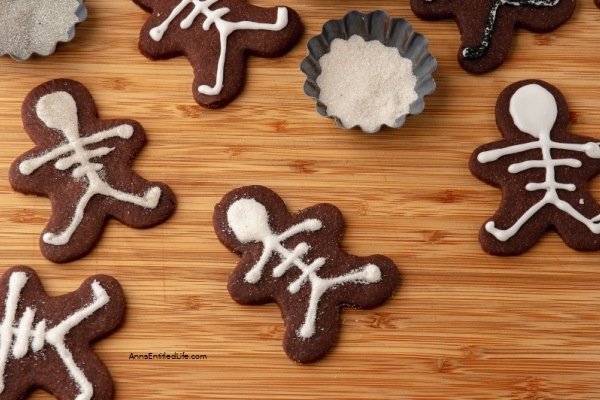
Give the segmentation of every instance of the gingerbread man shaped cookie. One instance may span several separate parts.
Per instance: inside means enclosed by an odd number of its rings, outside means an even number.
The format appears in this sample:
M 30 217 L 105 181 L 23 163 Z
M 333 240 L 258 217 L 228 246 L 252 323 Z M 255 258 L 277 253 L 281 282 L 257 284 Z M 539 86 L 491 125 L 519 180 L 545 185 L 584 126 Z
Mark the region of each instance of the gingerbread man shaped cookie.
M 110 400 L 114 397 L 112 380 L 107 368 L 91 347 L 91 343 L 107 335 L 118 327 L 123 317 L 125 306 L 123 291 L 115 279 L 105 275 L 96 275 L 89 278 L 76 291 L 57 297 L 47 296 L 35 271 L 27 267 L 14 267 L 5 272 L 0 280 L 1 317 L 0 330 L 0 398 L 7 400 L 21 400 L 32 390 L 40 388 L 53 394 L 60 400 Z
M 340 245 L 344 224 L 342 216 L 337 208 L 329 204 L 318 204 L 294 214 L 289 214 L 283 200 L 270 189 L 260 186 L 248 186 L 231 191 L 216 205 L 213 217 L 214 228 L 219 239 L 225 246 L 242 257 L 229 279 L 228 289 L 233 299 L 242 304 L 260 304 L 275 301 L 281 309 L 286 328 L 283 345 L 288 356 L 296 362 L 305 363 L 316 361 L 325 355 L 333 345 L 337 335 L 339 307 L 344 306 L 363 308 L 372 308 L 380 305 L 391 296 L 399 281 L 399 273 L 393 262 L 385 256 L 358 257 L 341 250 Z
M 152 14 L 140 31 L 139 48 L 142 54 L 152 59 L 166 59 L 184 55 L 188 58 L 194 69 L 193 95 L 198 104 L 208 108 L 221 108 L 236 98 L 241 91 L 245 80 L 245 55 L 253 55 L 263 57 L 274 57 L 286 54 L 296 43 L 302 34 L 302 25 L 296 12 L 287 7 L 263 8 L 251 5 L 244 0 L 133 0 L 139 5 Z
M 531 248 L 551 226 L 568 246 L 580 251 L 600 250 L 600 206 L 592 196 L 586 183 L 600 172 L 600 143 L 590 138 L 567 133 L 568 113 L 566 102 L 559 90 L 546 82 L 535 80 L 527 80 L 512 84 L 500 94 L 496 107 L 496 122 L 503 136 L 503 140 L 482 146 L 473 153 L 469 165 L 472 173 L 482 181 L 502 189 L 502 199 L 498 210 L 480 229 L 479 240 L 484 250 L 494 255 L 518 255 Z
M 458 54 L 458 60 L 461 66 L 468 72 L 478 74 L 490 71 L 500 66 L 508 56 L 515 27 L 522 27 L 533 32 L 542 33 L 551 31 L 559 27 L 570 18 L 575 8 L 576 0 L 418 0 L 411 0 L 411 6 L 414 13 L 421 18 L 429 20 L 437 20 L 451 18 L 455 19 L 461 34 L 462 45 Z
M 10 168 L 9 179 L 12 186 L 16 191 L 50 197 L 53 212 L 40 241 L 40 246 L 45 257 L 55 262 L 66 262 L 86 255 L 99 239 L 107 218 L 112 217 L 131 227 L 148 228 L 165 221 L 175 209 L 175 196 L 166 184 L 145 181 L 131 169 L 131 163 L 146 141 L 144 130 L 137 121 L 123 119 L 99 120 L 93 97 L 81 83 L 72 80 L 60 79 L 45 83 L 33 89 L 24 100 L 22 114 L 25 129 L 37 146 L 16 159 Z

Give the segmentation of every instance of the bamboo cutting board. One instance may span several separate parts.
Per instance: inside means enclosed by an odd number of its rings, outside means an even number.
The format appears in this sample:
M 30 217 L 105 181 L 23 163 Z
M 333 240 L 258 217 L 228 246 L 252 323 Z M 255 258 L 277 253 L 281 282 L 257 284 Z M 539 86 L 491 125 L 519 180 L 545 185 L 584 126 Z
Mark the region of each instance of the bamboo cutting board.
M 510 57 L 499 70 L 482 76 L 468 75 L 455 62 L 460 37 L 454 21 L 424 22 L 413 16 L 407 1 L 305 0 L 285 3 L 299 12 L 305 25 L 304 37 L 291 53 L 279 59 L 249 58 L 247 85 L 241 96 L 223 110 L 205 110 L 191 99 L 192 69 L 185 58 L 151 63 L 137 51 L 138 33 L 148 15 L 131 1 L 89 0 L 89 19 L 79 26 L 76 37 L 50 57 L 19 63 L 0 57 L 0 217 L 0 258 L 4 269 L 21 263 L 36 268 L 49 294 L 56 295 L 76 289 L 86 277 L 98 273 L 111 274 L 123 284 L 128 306 L 123 328 L 94 346 L 114 377 L 117 399 L 417 399 L 588 400 L 600 398 L 600 254 L 571 251 L 554 233 L 548 234 L 531 250 L 519 257 L 502 258 L 485 255 L 477 241 L 478 228 L 498 207 L 501 192 L 472 177 L 466 164 L 477 146 L 500 139 L 493 112 L 497 96 L 505 86 L 520 79 L 539 78 L 556 85 L 565 94 L 571 111 L 570 132 L 600 139 L 600 57 L 600 13 L 591 0 L 580 0 L 571 20 L 555 32 L 542 35 L 520 30 L 515 37 Z M 346 217 L 345 249 L 360 256 L 383 253 L 396 261 L 404 280 L 392 299 L 381 307 L 369 311 L 344 309 L 341 314 L 339 341 L 331 353 L 313 365 L 296 365 L 282 352 L 283 323 L 276 305 L 242 306 L 231 300 L 226 289 L 227 278 L 239 259 L 218 243 L 211 224 L 213 207 L 228 190 L 248 184 L 264 184 L 280 194 L 292 212 L 324 201 L 337 205 Z M 33 145 L 22 128 L 19 106 L 32 87 L 54 78 L 74 78 L 87 86 L 97 102 L 101 118 L 133 118 L 145 127 L 149 142 L 134 163 L 135 170 L 147 179 L 168 183 L 178 196 L 178 209 L 169 221 L 151 230 L 133 230 L 111 220 L 95 250 L 82 260 L 58 266 L 41 257 L 37 241 L 51 211 L 48 199 L 14 193 L 6 179 L 10 162 Z M 434 75 L 439 89 L 427 99 L 423 114 L 411 117 L 401 131 L 386 130 L 374 135 L 341 130 L 314 111 L 314 103 L 301 92 L 305 76 L 298 70 L 308 38 L 318 33 L 323 23 L 355 9 L 367 12 L 378 8 L 408 20 L 431 41 L 430 50 L 440 63 Z M 207 356 L 201 360 L 129 360 L 130 354 L 183 352 Z M 595 197 L 600 200 L 600 181 L 590 183 Z M 254 5 L 279 5 L 279 0 L 256 0 Z M 52 396 L 39 391 L 31 398 L 46 399 Z

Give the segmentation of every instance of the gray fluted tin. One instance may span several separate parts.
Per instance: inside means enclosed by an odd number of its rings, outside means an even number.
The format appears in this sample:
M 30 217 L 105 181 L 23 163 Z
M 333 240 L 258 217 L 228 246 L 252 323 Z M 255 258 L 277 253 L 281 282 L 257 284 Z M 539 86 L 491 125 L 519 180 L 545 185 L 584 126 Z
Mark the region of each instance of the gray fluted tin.
M 75 35 L 76 25 L 82 22 L 87 18 L 88 14 L 87 8 L 83 4 L 85 0 L 77 0 L 79 3 L 79 5 L 75 12 L 78 19 L 77 23 L 73 24 L 70 28 L 67 35 L 67 39 L 58 42 L 68 42 L 72 40 Z M 0 48 L 0 56 L 7 54 L 12 58 L 17 61 L 25 61 L 29 59 L 33 55 L 44 56 L 48 56 L 54 53 L 56 49 L 57 42 L 53 47 L 49 53 L 45 54 L 41 54 L 33 52 L 28 56 L 24 58 L 21 58 L 15 55 L 8 53 L 2 53 Z
M 326 107 L 319 99 L 320 89 L 316 81 L 321 72 L 319 60 L 322 56 L 330 51 L 330 44 L 337 38 L 347 40 L 354 35 L 360 35 L 365 41 L 378 40 L 386 46 L 396 48 L 402 57 L 409 58 L 413 62 L 412 70 L 417 79 L 415 90 L 418 96 L 417 100 L 410 104 L 409 113 L 401 116 L 395 120 L 391 128 L 400 128 L 405 122 L 407 115 L 421 113 L 425 107 L 424 97 L 434 92 L 436 85 L 432 75 L 437 67 L 437 61 L 428 51 L 428 40 L 422 35 L 414 31 L 411 22 L 401 18 L 391 18 L 385 11 L 377 10 L 367 14 L 357 11 L 351 11 L 339 20 L 330 20 L 323 25 L 322 33 L 313 37 L 306 43 L 309 54 L 301 63 L 300 69 L 307 77 L 303 87 L 305 94 L 316 100 L 316 109 L 319 114 L 325 117 L 332 117 L 337 125 L 343 129 L 351 129 L 357 126 L 345 126 L 337 116 L 328 116 Z M 371 131 L 362 130 L 368 133 L 378 132 L 384 124 Z

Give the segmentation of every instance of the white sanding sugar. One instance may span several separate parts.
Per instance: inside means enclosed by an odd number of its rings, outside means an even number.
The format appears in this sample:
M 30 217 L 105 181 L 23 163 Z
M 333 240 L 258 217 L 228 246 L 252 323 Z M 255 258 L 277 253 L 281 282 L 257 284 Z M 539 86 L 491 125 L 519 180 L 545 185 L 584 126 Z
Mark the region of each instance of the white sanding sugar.
M 57 42 L 62 41 L 67 41 L 70 28 L 79 21 L 75 13 L 80 4 L 77 0 L 0 0 L 0 55 L 7 53 L 21 59 L 27 59 L 33 52 L 44 56 L 52 53 Z
M 409 105 L 418 98 L 415 88 L 416 78 L 412 71 L 412 61 L 401 56 L 396 48 L 388 47 L 376 40 L 366 42 L 361 36 L 353 35 L 349 40 L 335 39 L 330 46 L 330 52 L 320 58 L 321 74 L 316 78 L 320 91 L 319 100 L 326 105 L 328 115 L 338 117 L 347 128 L 358 125 L 365 131 L 375 131 L 381 124 L 393 125 L 396 119 L 409 112 Z

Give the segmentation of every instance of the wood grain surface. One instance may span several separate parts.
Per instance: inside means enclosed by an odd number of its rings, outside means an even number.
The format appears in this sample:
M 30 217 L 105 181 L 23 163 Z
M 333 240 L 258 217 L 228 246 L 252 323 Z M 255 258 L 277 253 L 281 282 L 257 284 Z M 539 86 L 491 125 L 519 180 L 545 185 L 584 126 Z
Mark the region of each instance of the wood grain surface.
M 600 397 L 600 254 L 571 251 L 554 233 L 547 234 L 533 249 L 518 257 L 501 258 L 484 254 L 477 241 L 478 228 L 498 207 L 501 192 L 472 177 L 466 164 L 474 148 L 500 138 L 493 112 L 497 96 L 504 87 L 517 80 L 539 77 L 559 87 L 566 97 L 571 111 L 570 132 L 600 139 L 600 39 L 600 13 L 591 0 L 579 0 L 571 21 L 549 35 L 517 31 L 510 56 L 500 69 L 480 77 L 467 74 L 455 62 L 460 37 L 454 21 L 424 22 L 414 16 L 406 0 L 290 0 L 285 4 L 299 11 L 305 25 L 304 37 L 289 55 L 276 59 L 249 58 L 247 84 L 242 94 L 228 107 L 217 111 L 200 108 L 191 97 L 192 69 L 185 57 L 152 63 L 137 51 L 138 33 L 148 15 L 129 0 L 89 0 L 89 19 L 79 26 L 76 37 L 50 57 L 18 63 L 7 57 L 0 58 L 0 251 L 3 269 L 22 263 L 36 268 L 50 295 L 75 290 L 88 275 L 105 272 L 122 283 L 129 307 L 121 330 L 94 345 L 114 377 L 117 399 L 410 399 L 594 400 Z M 358 255 L 385 254 L 397 263 L 404 279 L 392 300 L 374 310 L 343 310 L 338 344 L 330 354 L 313 365 L 296 365 L 288 359 L 280 346 L 285 331 L 276 305 L 240 306 L 227 295 L 226 280 L 239 259 L 218 243 L 211 224 L 213 207 L 228 190 L 248 184 L 267 185 L 284 198 L 292 212 L 324 201 L 337 205 L 346 217 L 345 249 Z M 149 142 L 133 166 L 143 177 L 168 183 L 178 196 L 178 207 L 172 219 L 151 230 L 133 230 L 111 220 L 95 250 L 82 260 L 58 266 L 42 258 L 37 241 L 51 211 L 48 199 L 14 193 L 6 178 L 11 161 L 33 146 L 19 119 L 22 99 L 34 86 L 54 78 L 72 78 L 84 83 L 95 98 L 102 118 L 133 118 L 145 127 Z M 435 77 L 438 87 L 421 115 L 410 117 L 402 130 L 386 130 L 374 135 L 341 130 L 314 111 L 314 103 L 301 92 L 305 76 L 298 70 L 308 38 L 320 32 L 322 24 L 351 10 L 371 11 L 377 8 L 410 20 L 431 42 L 430 49 L 440 63 Z M 130 353 L 177 352 L 207 355 L 203 361 L 129 360 Z M 280 0 L 257 0 L 252 3 L 264 6 L 278 5 Z M 600 180 L 590 183 L 595 197 L 600 199 Z M 32 399 L 53 398 L 39 390 Z

